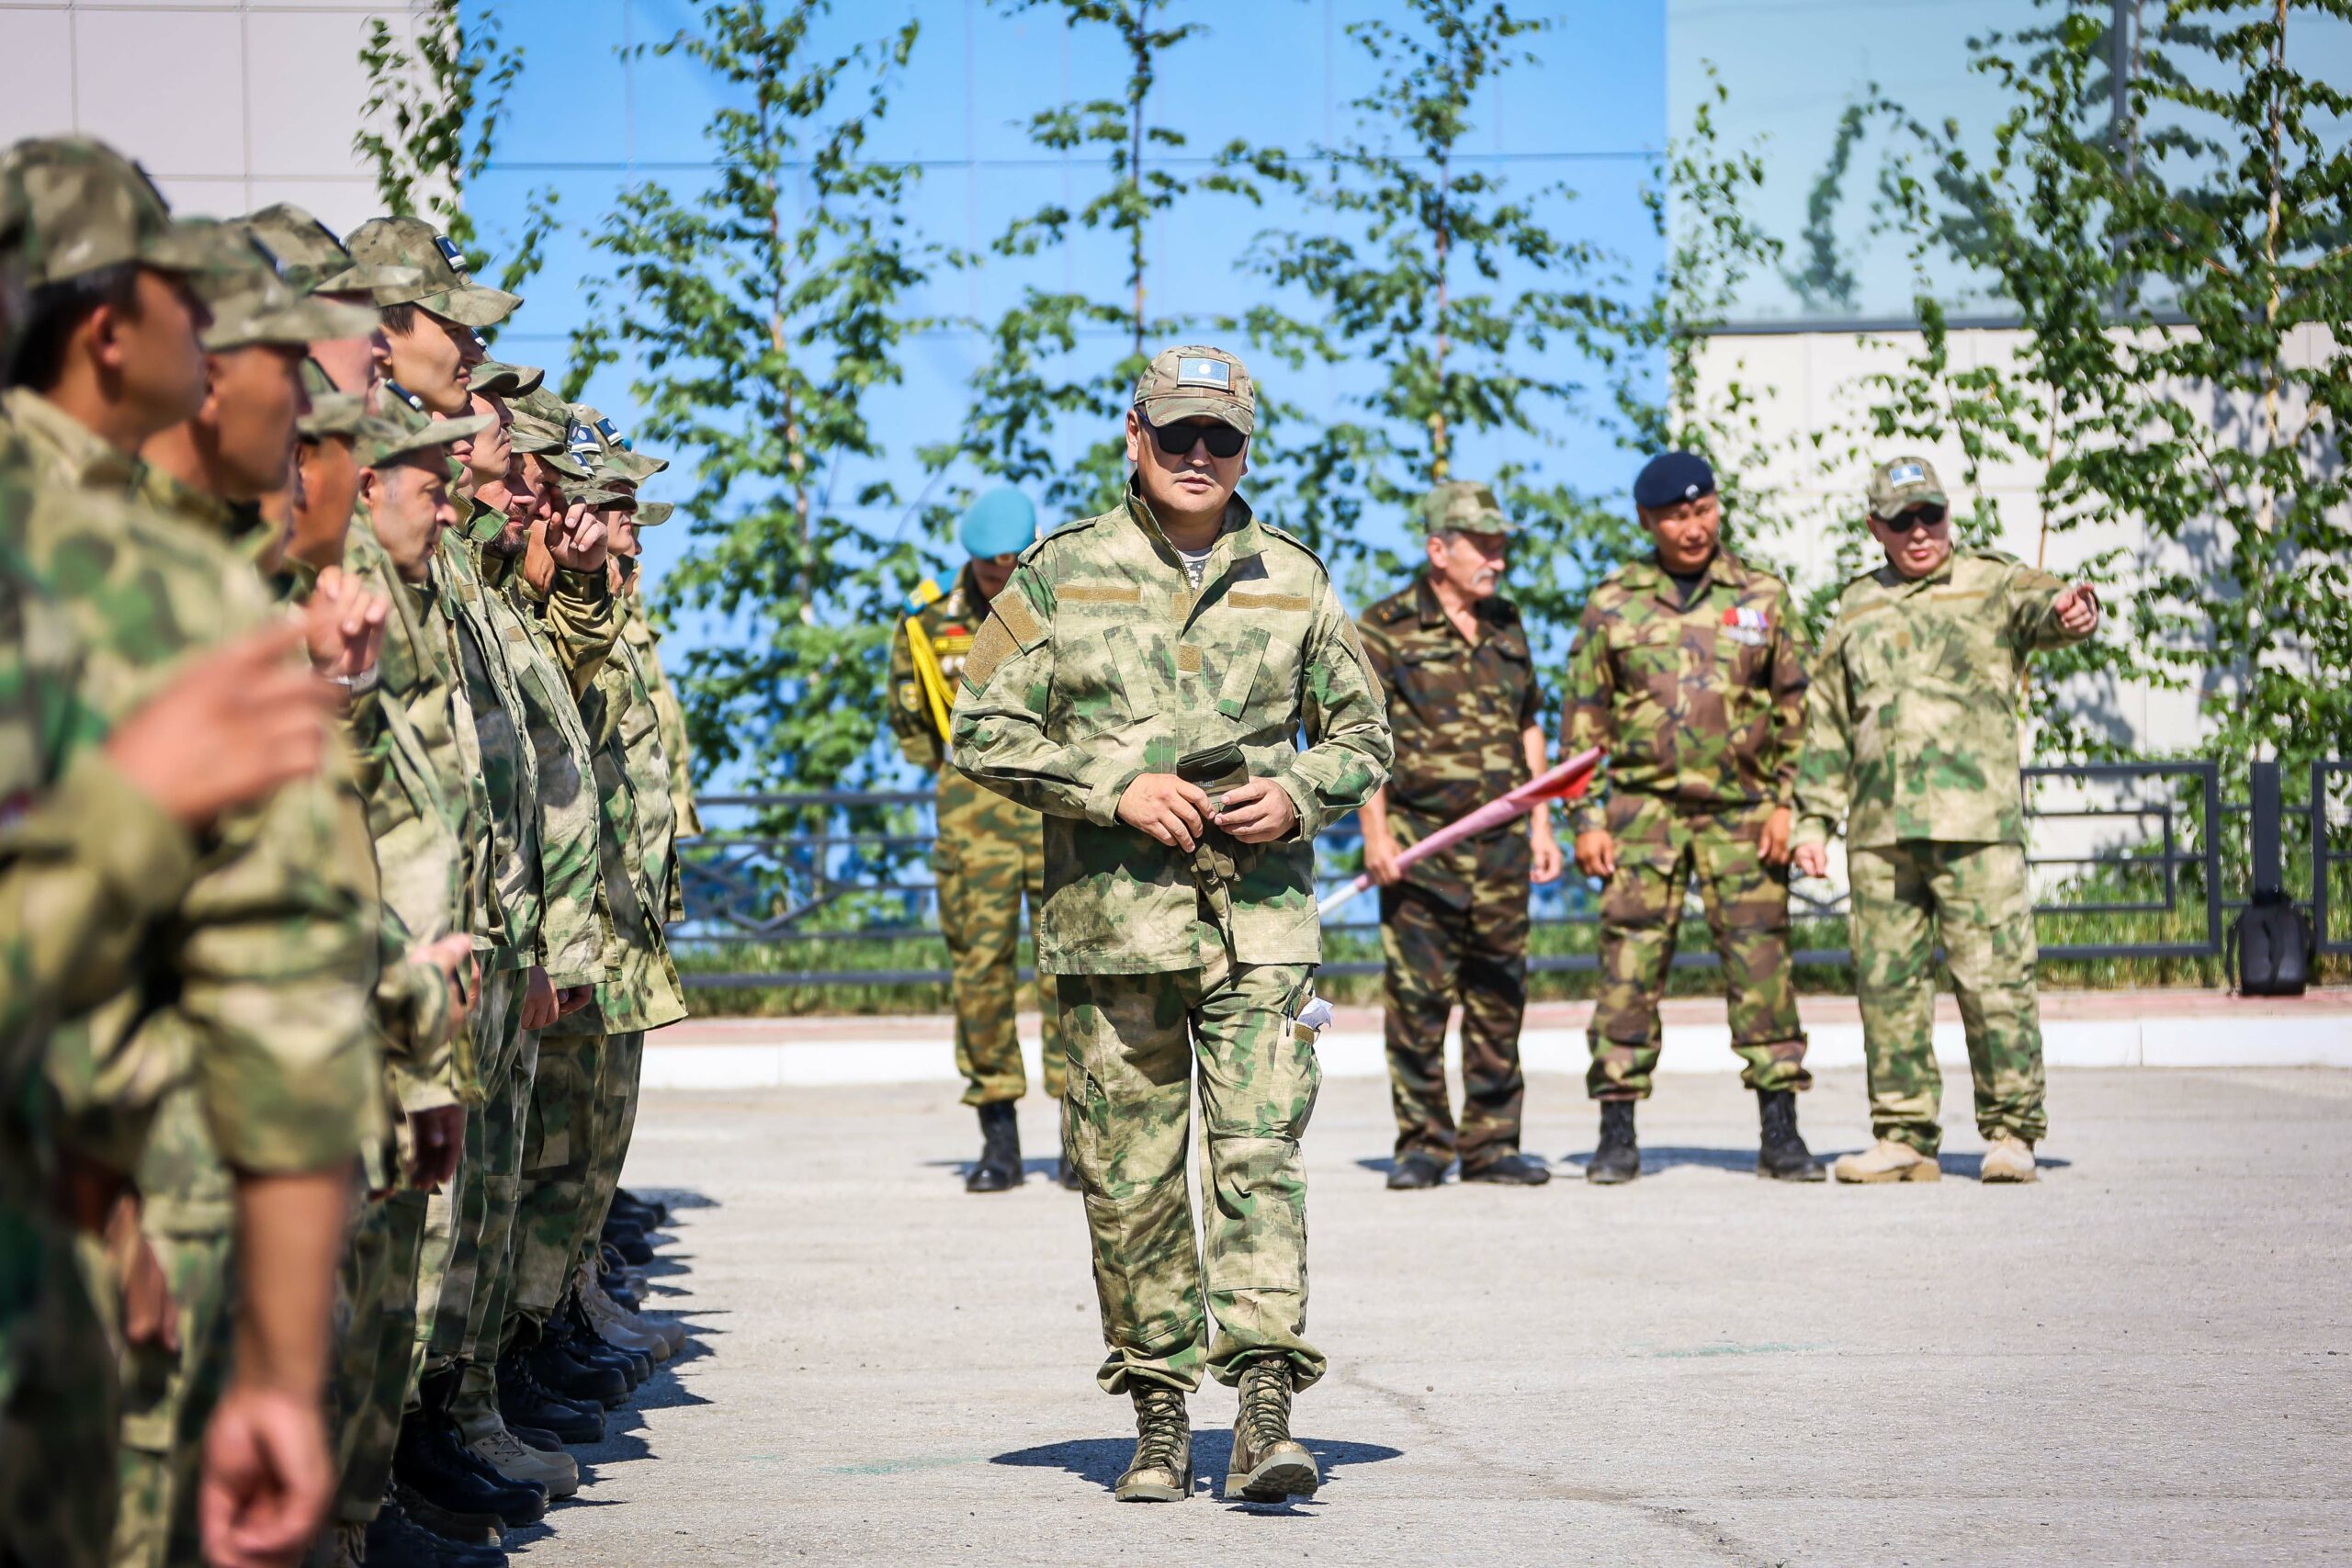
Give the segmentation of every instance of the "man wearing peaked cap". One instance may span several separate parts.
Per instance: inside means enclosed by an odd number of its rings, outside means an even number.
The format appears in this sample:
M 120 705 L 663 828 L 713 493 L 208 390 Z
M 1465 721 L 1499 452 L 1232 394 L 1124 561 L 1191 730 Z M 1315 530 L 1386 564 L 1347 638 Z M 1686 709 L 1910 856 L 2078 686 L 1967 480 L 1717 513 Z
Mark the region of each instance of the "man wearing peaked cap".
M 1965 1023 L 1978 1126 L 1988 1144 L 1980 1179 L 2002 1184 L 2037 1179 L 2034 1146 L 2048 1130 L 2034 968 L 2037 949 L 2024 848 L 2018 692 L 2031 654 L 2080 642 L 2098 627 L 2098 604 L 2092 592 L 1994 550 L 1953 548 L 1950 500 L 1929 461 L 1903 456 L 1878 465 L 1868 485 L 1868 526 L 1886 562 L 1846 587 L 1814 671 L 1807 745 L 1797 781 L 1796 863 L 1809 876 L 1827 872 L 1827 842 L 1844 822 L 1852 896 L 1849 919 L 1868 1062 L 1874 1147 L 1836 1162 L 1840 1182 L 1939 1180 L 1940 1077 L 1933 1053 L 1934 946 L 1939 941 Z
M 375 306 L 377 291 L 400 292 L 415 288 L 424 282 L 424 274 L 415 267 L 382 261 L 358 261 L 333 231 L 301 207 L 281 202 L 236 220 L 278 262 L 281 276 L 288 285 L 307 292 L 336 297 L 361 296 L 360 303 Z
M 570 438 L 571 424 L 568 404 L 543 385 L 518 394 L 509 400 L 513 417 L 510 437 L 514 452 L 533 460 L 526 464 L 526 476 L 535 488 L 547 488 L 549 475 L 559 481 L 584 483 L 592 478 L 590 468 L 572 454 Z
M 1397 1134 L 1388 1186 L 1398 1190 L 1435 1187 L 1458 1154 L 1464 1179 L 1539 1186 L 1551 1179 L 1548 1164 L 1520 1150 L 1524 1080 L 1520 1056 L 1531 882 L 1555 881 L 1563 868 L 1547 807 L 1404 869 L 1396 866 L 1400 850 L 1532 778 L 1545 766 L 1540 686 L 1519 612 L 1500 592 L 1510 536 L 1519 531 L 1487 484 L 1455 480 L 1433 488 L 1419 508 L 1427 563 L 1407 588 L 1367 609 L 1358 623 L 1366 655 L 1384 687 L 1396 749 L 1389 781 L 1362 808 L 1366 868 L 1380 887 L 1387 1052 Z M 1449 1102 L 1444 1063 L 1447 1025 L 1457 991 L 1461 998 L 1464 1110 L 1458 1133 Z
M 1734 1050 L 1759 1102 L 1759 1176 L 1810 1182 L 1825 1175 L 1797 1132 L 1794 1094 L 1811 1085 L 1792 979 L 1786 869 L 1796 763 L 1804 724 L 1804 651 L 1784 581 L 1743 561 L 1721 543 L 1722 511 L 1712 468 L 1697 454 L 1669 451 L 1648 461 L 1635 479 L 1633 497 L 1653 550 L 1612 572 L 1590 593 L 1572 649 L 1561 743 L 1570 755 L 1597 745 L 1609 752 L 1602 780 L 1570 809 L 1577 867 L 1601 882 L 1600 991 L 1589 1028 L 1589 1094 L 1600 1104 L 1600 1140 L 1585 1173 L 1597 1185 L 1632 1181 L 1641 1173 L 1634 1108 L 1649 1095 L 1661 1044 L 1659 1010 L 1690 879 L 1696 878 L 1724 976 Z
M 345 243 L 355 260 L 413 268 L 419 276 L 414 284 L 375 288 L 372 298 L 382 311 L 382 368 L 390 394 L 418 410 L 453 418 L 467 412 L 468 367 L 485 357 L 477 330 L 501 322 L 522 303 L 518 296 L 472 282 L 458 248 L 429 225 L 415 218 L 379 218 L 354 231 Z
M 955 1056 L 967 1085 L 962 1101 L 977 1109 L 983 1140 L 981 1153 L 965 1178 L 967 1192 L 1007 1191 L 1023 1179 L 1015 1107 L 1028 1087 L 1016 1027 L 1015 976 L 1022 900 L 1025 890 L 1035 922 L 1044 894 L 1043 821 L 1038 812 L 978 785 L 948 761 L 949 719 L 967 656 L 991 599 L 1009 583 L 1016 557 L 1037 537 L 1035 510 L 1023 491 L 1003 487 L 978 496 L 961 519 L 957 538 L 967 558 L 945 594 L 927 580 L 906 604 L 891 645 L 889 720 L 901 753 L 910 764 L 935 774 L 933 863 L 940 923 L 954 971 Z M 1044 1042 L 1044 1087 L 1049 1099 L 1062 1097 L 1063 1046 L 1054 980 L 1041 974 L 1037 981 Z M 1065 1149 L 1057 1170 L 1065 1187 L 1077 1183 Z
M 575 404 L 569 411 L 575 428 L 572 434 L 574 448 L 584 449 L 591 442 L 605 467 L 629 482 L 640 483 L 669 468 L 667 460 L 637 453 L 612 421 L 589 405 Z

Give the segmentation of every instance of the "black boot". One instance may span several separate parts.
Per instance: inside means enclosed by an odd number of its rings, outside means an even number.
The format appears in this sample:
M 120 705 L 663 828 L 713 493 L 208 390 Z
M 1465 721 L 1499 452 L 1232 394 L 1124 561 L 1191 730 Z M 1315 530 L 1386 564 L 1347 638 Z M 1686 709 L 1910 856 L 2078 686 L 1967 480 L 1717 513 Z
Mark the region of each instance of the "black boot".
M 615 1345 L 602 1335 L 587 1315 L 583 1303 L 575 1291 L 565 1310 L 575 1347 L 583 1346 L 606 1357 L 616 1358 L 628 1365 L 632 1392 L 651 1377 L 652 1362 L 650 1357 Z
M 1465 1164 L 1462 1175 L 1463 1181 L 1533 1186 L 1546 1184 L 1553 1175 L 1549 1165 L 1538 1157 L 1513 1150 L 1472 1168 Z
M 550 1335 L 559 1337 L 562 1353 L 585 1368 L 606 1370 L 617 1375 L 621 1384 L 620 1400 L 623 1404 L 639 1385 L 635 1359 L 616 1350 L 580 1328 L 567 1309 L 549 1321 Z
M 1600 1143 L 1586 1168 L 1586 1179 L 1592 1184 L 1618 1184 L 1632 1181 L 1640 1175 L 1640 1159 L 1634 1127 L 1634 1102 L 1631 1100 L 1609 1100 L 1601 1102 Z
M 1412 1151 L 1394 1160 L 1385 1186 L 1391 1190 L 1414 1190 L 1433 1189 L 1440 1185 L 1450 1161 L 1437 1155 L 1422 1151 Z
M 543 1430 L 568 1443 L 601 1442 L 605 1431 L 601 1401 L 575 1402 L 552 1390 L 537 1376 L 530 1352 L 536 1348 L 539 1335 L 526 1324 L 514 1343 L 500 1359 L 497 1370 L 500 1407 L 513 1431 L 518 1426 Z
M 432 1530 L 411 1516 L 393 1488 L 389 1488 L 375 1518 L 365 1527 L 366 1562 L 372 1568 L 503 1568 L 508 1560 L 502 1548 L 481 1543 L 478 1536 L 456 1537 Z M 490 1532 L 494 1540 L 495 1520 Z
M 600 1238 L 602 1245 L 611 1247 L 628 1263 L 642 1267 L 650 1263 L 654 1257 L 654 1248 L 641 1230 L 615 1217 L 608 1220 L 603 1228 Z
M 464 1446 L 446 1409 L 457 1380 L 453 1368 L 425 1377 L 420 1386 L 421 1407 L 403 1417 L 394 1454 L 394 1476 L 429 1502 L 457 1514 L 493 1517 L 510 1529 L 536 1522 L 546 1514 L 546 1490 L 536 1483 L 511 1483 L 482 1465 Z
M 533 1376 L 550 1392 L 567 1402 L 590 1404 L 609 1410 L 626 1403 L 629 1390 L 625 1375 L 609 1368 L 586 1364 L 570 1354 L 559 1316 L 545 1325 L 536 1344 L 527 1352 L 526 1362 Z
M 1010 1101 L 983 1104 L 977 1109 L 983 1137 L 983 1151 L 965 1180 L 967 1192 L 979 1193 L 1009 1190 L 1022 1182 L 1023 1173 L 1015 1105 Z
M 1758 1178 L 1798 1182 L 1820 1182 L 1826 1177 L 1823 1166 L 1813 1156 L 1798 1131 L 1793 1090 L 1758 1090 L 1761 1134 L 1757 1167 Z

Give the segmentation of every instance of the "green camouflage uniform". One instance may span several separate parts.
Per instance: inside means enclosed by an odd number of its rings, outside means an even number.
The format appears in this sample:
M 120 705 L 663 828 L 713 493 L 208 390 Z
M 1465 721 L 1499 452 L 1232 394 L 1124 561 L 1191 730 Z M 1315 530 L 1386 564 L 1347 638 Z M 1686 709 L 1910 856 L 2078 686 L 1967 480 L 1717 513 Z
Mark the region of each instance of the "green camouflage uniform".
M 1396 1156 L 1420 1153 L 1474 1170 L 1519 1149 L 1524 1086 L 1519 1039 L 1524 1004 L 1532 855 L 1528 823 L 1513 820 L 1416 863 L 1380 895 L 1385 1000 L 1385 1045 L 1397 1131 Z M 1539 720 L 1542 696 L 1519 612 L 1499 595 L 1475 603 L 1479 639 L 1466 640 L 1448 618 L 1424 572 L 1408 588 L 1371 606 L 1359 622 L 1364 651 L 1385 691 L 1396 756 L 1385 790 L 1389 823 L 1399 846 L 1408 846 L 1531 779 L 1521 735 Z M 1457 992 L 1462 1005 L 1463 1114 L 1458 1134 L 1449 1103 L 1444 1058 L 1447 1024 Z
M 1589 1094 L 1597 1100 L 1646 1099 L 1660 1049 L 1659 1005 L 1675 950 L 1689 882 L 1694 874 L 1723 969 L 1734 1050 L 1744 1061 L 1743 1084 L 1761 1092 L 1810 1087 L 1792 982 L 1787 868 L 1764 863 L 1758 836 L 1773 811 L 1790 805 L 1804 715 L 1804 649 L 1785 583 L 1719 547 L 1688 603 L 1654 557 L 1630 563 L 1602 581 L 1589 600 L 1571 655 L 1561 749 L 1570 756 L 1596 745 L 1609 751 L 1604 784 L 1571 807 L 1575 833 L 1605 828 L 1616 840 L 1618 867 L 1603 893 L 1600 953 L 1601 987 L 1589 1030 Z
M 1027 549 L 968 655 L 954 715 L 953 762 L 986 785 L 1046 814 L 1046 894 L 1035 929 L 1039 969 L 1059 976 L 1069 1072 L 1063 1135 L 1083 1186 L 1106 1350 L 1097 1381 L 1114 1394 L 1136 1382 L 1196 1389 L 1203 1368 L 1230 1385 L 1254 1359 L 1288 1358 L 1302 1387 L 1322 1376 L 1327 1359 L 1306 1340 L 1306 1190 L 1299 1145 L 1321 1080 L 1311 1030 L 1295 1023 L 1321 955 L 1312 860 L 1316 835 L 1381 786 L 1392 752 L 1379 687 L 1320 560 L 1234 499 L 1196 586 L 1139 493 L 1119 509 L 1063 527 Z M 1275 780 L 1297 811 L 1295 832 L 1273 844 L 1244 845 L 1215 830 L 1189 855 L 1117 820 L 1117 805 L 1136 776 L 1182 769 L 1201 774 L 1213 799 L 1246 774 Z M 1143 373 L 1136 400 L 1159 423 L 1206 412 L 1247 430 L 1255 401 L 1239 362 L 1217 351 L 1189 348 L 1161 354 Z M 1216 1213 L 1197 1242 L 1186 1179 L 1192 1079 L 1198 1071 L 1205 1136 L 1203 1186 Z
M 1852 893 L 1851 923 L 1875 1134 L 1936 1156 L 1941 1082 L 1933 1050 L 1934 942 L 1939 938 L 1963 1019 L 1981 1133 L 2039 1142 L 2046 1131 L 2043 1067 L 2033 968 L 2038 953 L 2025 860 L 2018 705 L 2021 678 L 2031 652 L 2080 641 L 2060 628 L 2052 609 L 2064 581 L 1994 551 L 1956 550 L 1928 577 L 1906 581 L 1890 565 L 1857 579 L 1844 592 L 1815 668 L 1809 739 L 1798 784 L 1797 844 L 1825 844 L 1845 822 Z
M 1038 812 L 978 784 L 946 761 L 946 748 L 919 681 L 904 623 L 892 637 L 890 726 L 907 761 L 936 774 L 934 868 L 940 923 L 954 971 L 956 1065 L 967 1082 L 962 1103 L 973 1106 L 1020 1100 L 1027 1088 L 1014 1019 L 1022 898 L 1025 890 L 1034 921 L 1044 894 L 1043 818 Z M 951 703 L 984 605 L 968 565 L 950 593 L 922 607 L 914 615 L 936 653 Z M 1064 1090 L 1064 1050 L 1055 982 L 1041 972 L 1036 982 L 1042 1021 L 1044 1088 L 1056 1100 Z

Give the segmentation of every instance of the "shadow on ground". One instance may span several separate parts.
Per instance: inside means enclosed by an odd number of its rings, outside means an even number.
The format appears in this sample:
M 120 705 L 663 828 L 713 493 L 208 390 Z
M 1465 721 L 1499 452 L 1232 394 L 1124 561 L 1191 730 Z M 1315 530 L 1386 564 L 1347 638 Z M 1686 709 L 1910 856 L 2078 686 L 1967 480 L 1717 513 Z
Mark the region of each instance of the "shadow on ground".
M 1135 1450 L 1133 1438 L 1097 1438 L 1071 1439 L 995 1455 L 989 1463 L 1017 1467 L 1060 1469 L 1109 1491 L 1114 1487 Z M 1402 1458 L 1402 1450 L 1384 1445 L 1304 1437 L 1299 1439 L 1315 1457 L 1321 1471 L 1324 1490 L 1340 1483 L 1351 1467 Z M 1220 1428 L 1196 1431 L 1193 1444 L 1195 1493 L 1216 1497 L 1220 1494 L 1230 1456 L 1231 1431 Z M 1268 1506 L 1238 1505 L 1260 1510 Z

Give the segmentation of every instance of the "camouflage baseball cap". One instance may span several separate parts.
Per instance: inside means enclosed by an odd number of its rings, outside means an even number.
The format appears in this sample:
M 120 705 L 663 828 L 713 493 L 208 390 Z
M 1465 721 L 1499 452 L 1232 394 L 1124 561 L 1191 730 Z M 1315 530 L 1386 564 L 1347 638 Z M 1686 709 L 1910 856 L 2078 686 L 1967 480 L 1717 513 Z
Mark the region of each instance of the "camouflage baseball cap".
M 203 349 L 215 353 L 258 345 L 303 347 L 314 341 L 363 336 L 375 329 L 376 311 L 309 294 L 288 284 L 278 274 L 274 259 L 241 225 L 193 219 L 188 225 L 201 232 L 212 264 L 191 276 L 192 286 L 213 318 L 199 338 Z
M 1517 533 L 1521 525 L 1504 513 L 1491 487 L 1484 482 L 1454 480 L 1440 483 L 1423 497 L 1419 509 L 1424 532 L 1431 536 L 1453 530 L 1505 535 Z
M 1868 487 L 1868 500 L 1871 515 L 1883 519 L 1894 518 L 1912 507 L 1922 505 L 1949 506 L 1949 500 L 1932 466 L 1925 457 L 1906 455 L 1882 463 L 1872 471 Z
M 477 415 L 450 420 L 432 419 L 412 427 L 396 419 L 371 415 L 363 417 L 356 437 L 356 452 L 362 468 L 380 468 L 417 455 L 447 448 L 458 441 L 468 439 L 487 430 L 492 423 L 489 417 Z
M 637 453 L 612 420 L 590 405 L 577 404 L 571 407 L 571 418 L 578 427 L 569 437 L 574 457 L 634 482 L 640 482 L 667 468 L 667 460 Z M 583 450 L 582 431 L 588 440 L 593 440 L 595 450 L 592 453 Z
M 423 282 L 423 274 L 413 267 L 378 262 L 357 263 L 333 231 L 301 207 L 280 202 L 237 220 L 277 259 L 281 276 L 293 287 L 317 293 L 373 293 L 376 289 L 411 288 Z
M 571 423 L 568 407 L 560 397 L 543 386 L 509 400 L 513 420 L 509 435 L 515 452 L 538 457 L 550 469 L 567 479 L 584 481 L 591 477 L 588 467 L 572 457 L 567 447 Z
M 30 288 L 67 279 L 119 264 L 132 263 L 167 272 L 192 273 L 204 269 L 211 254 L 202 235 L 171 215 L 168 204 L 141 167 L 100 141 L 84 138 L 23 140 L 0 155 L 0 252 L 19 274 L 21 286 Z
M 331 392 L 322 395 L 313 394 L 310 412 L 298 422 L 298 433 L 304 441 L 315 441 L 330 435 L 345 436 L 356 442 L 366 423 L 374 417 L 367 413 L 365 399 L 356 394 Z
M 640 502 L 637 508 L 634 520 L 639 529 L 660 525 L 668 521 L 673 513 L 674 508 L 672 502 Z
M 1254 384 L 1238 358 L 1222 349 L 1203 345 L 1188 345 L 1161 350 L 1139 376 L 1132 401 L 1146 421 L 1154 426 L 1201 416 L 1215 418 L 1247 434 L 1254 429 Z
M 430 225 L 413 217 L 373 219 L 354 231 L 345 243 L 356 261 L 389 264 L 417 269 L 419 281 L 404 287 L 378 288 L 371 292 L 379 307 L 413 303 L 443 319 L 471 329 L 491 326 L 505 319 L 523 302 L 518 296 L 475 283 L 469 277 L 462 253 Z
M 545 371 L 539 368 L 488 360 L 472 367 L 469 373 L 469 385 L 471 391 L 512 400 L 539 389 L 544 382 Z

